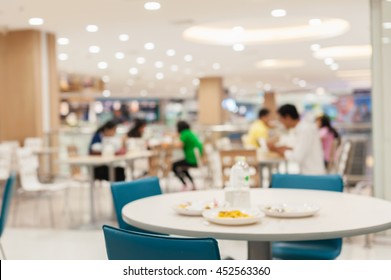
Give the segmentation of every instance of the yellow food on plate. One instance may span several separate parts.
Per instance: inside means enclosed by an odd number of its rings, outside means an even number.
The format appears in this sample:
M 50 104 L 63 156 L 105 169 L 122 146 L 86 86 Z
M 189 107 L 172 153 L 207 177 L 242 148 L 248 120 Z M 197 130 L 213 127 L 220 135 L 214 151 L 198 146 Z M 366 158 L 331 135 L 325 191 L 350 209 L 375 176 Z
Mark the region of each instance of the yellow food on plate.
M 178 208 L 180 208 L 184 209 L 192 205 L 190 202 L 186 202 L 188 203 L 183 203 L 178 205 Z
M 233 210 L 231 211 L 219 211 L 218 216 L 220 218 L 248 218 L 251 216 L 247 214 L 242 212 L 239 210 Z

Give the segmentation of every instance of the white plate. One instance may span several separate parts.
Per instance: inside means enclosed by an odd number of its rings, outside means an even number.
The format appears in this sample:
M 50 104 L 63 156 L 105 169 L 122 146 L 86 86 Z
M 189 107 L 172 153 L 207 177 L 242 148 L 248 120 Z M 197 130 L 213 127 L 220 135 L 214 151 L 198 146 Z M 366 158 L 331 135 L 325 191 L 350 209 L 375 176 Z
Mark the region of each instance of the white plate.
M 226 208 L 218 208 L 204 211 L 203 214 L 202 214 L 204 218 L 210 222 L 223 225 L 246 225 L 253 224 L 258 222 L 262 219 L 261 218 L 265 216 L 266 215 L 257 209 L 235 208 L 230 208 L 224 207 Z M 219 215 L 220 211 L 232 211 L 234 210 L 238 210 L 243 213 L 249 215 L 249 217 L 237 218 L 220 218 Z
M 224 201 L 210 201 L 203 200 L 199 201 L 186 201 L 175 206 L 174 205 L 174 209 L 178 214 L 190 216 L 201 216 L 203 212 L 203 211 L 219 207 L 224 207 L 228 206 L 228 203 Z
M 313 215 L 317 213 L 320 209 L 320 207 L 316 205 L 307 203 L 280 203 L 278 204 L 273 204 L 260 206 L 260 209 L 267 215 L 273 217 L 295 218 L 304 217 L 308 217 Z

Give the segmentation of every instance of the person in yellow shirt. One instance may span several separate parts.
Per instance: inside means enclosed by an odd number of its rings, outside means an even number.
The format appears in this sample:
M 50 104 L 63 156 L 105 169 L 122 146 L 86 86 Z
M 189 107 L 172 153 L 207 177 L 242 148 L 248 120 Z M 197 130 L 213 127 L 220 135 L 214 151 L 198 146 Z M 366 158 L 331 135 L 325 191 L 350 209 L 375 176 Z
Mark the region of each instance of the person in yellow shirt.
M 268 137 L 269 129 L 270 114 L 270 110 L 264 108 L 260 110 L 258 115 L 258 119 L 251 124 L 247 137 L 247 141 L 246 142 L 247 146 L 255 148 L 259 148 L 260 144 L 259 140 L 261 139 L 265 139 L 265 141 Z

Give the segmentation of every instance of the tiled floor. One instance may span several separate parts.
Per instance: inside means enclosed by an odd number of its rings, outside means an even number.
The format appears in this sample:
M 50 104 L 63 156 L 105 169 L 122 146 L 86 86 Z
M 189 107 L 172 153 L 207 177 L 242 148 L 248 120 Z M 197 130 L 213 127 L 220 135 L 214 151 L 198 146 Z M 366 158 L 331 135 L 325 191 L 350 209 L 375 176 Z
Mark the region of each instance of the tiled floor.
M 56 259 L 67 260 L 65 259 L 88 260 L 101 260 L 106 258 L 103 234 L 101 230 L 62 230 L 42 229 L 8 228 L 2 239 L 2 243 L 8 259 L 20 259 L 27 260 L 42 259 L 47 260 Z M 391 259 L 391 237 L 380 236 L 375 238 L 375 241 L 370 248 L 364 248 L 364 237 L 358 237 L 344 242 L 342 253 L 338 259 L 358 259 L 362 260 L 371 259 Z M 220 252 L 223 257 L 229 256 L 235 259 L 246 259 L 246 242 L 240 241 L 232 241 L 220 240 L 219 243 Z
M 106 259 L 104 243 L 102 231 L 98 228 L 86 230 L 83 226 L 89 221 L 88 186 L 75 186 L 70 191 L 70 197 L 71 213 L 64 210 L 64 193 L 57 193 L 54 198 L 54 213 L 55 223 L 53 228 L 51 224 L 47 201 L 43 199 L 28 199 L 17 196 L 14 200 L 11 207 L 9 222 L 1 240 L 8 259 L 91 259 Z M 391 236 L 382 235 L 374 236 L 371 248 L 365 248 L 365 237 L 345 238 L 342 253 L 338 259 L 391 259 Z M 108 184 L 96 188 L 97 216 L 102 223 L 115 225 L 111 201 L 111 196 Z M 218 244 L 223 257 L 229 256 L 238 259 L 246 259 L 246 242 L 221 240 Z M 181 187 L 175 180 L 170 183 L 172 192 Z M 15 208 L 15 201 L 20 201 L 16 216 Z

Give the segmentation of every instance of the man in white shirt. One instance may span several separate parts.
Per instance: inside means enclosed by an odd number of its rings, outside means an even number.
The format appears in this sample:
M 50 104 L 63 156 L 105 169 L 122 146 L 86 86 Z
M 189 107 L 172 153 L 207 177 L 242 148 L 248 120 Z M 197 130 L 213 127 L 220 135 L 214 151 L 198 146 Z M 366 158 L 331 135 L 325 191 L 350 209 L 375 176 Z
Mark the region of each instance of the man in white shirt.
M 279 117 L 279 121 L 288 129 L 292 129 L 295 141 L 295 144 L 291 147 L 282 146 L 278 147 L 272 144 L 269 145 L 269 149 L 278 153 L 287 159 L 287 160 L 296 162 L 299 164 L 301 173 L 308 175 L 320 175 L 326 173 L 323 158 L 323 153 L 319 133 L 315 124 L 310 123 L 303 121 L 301 121 L 295 105 L 288 104 L 280 107 L 278 111 Z

